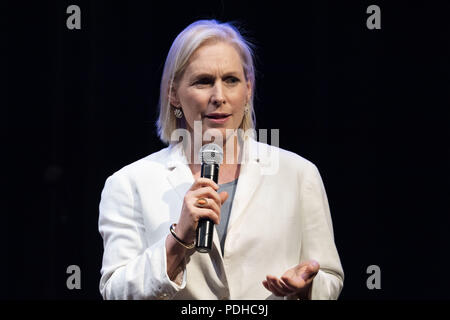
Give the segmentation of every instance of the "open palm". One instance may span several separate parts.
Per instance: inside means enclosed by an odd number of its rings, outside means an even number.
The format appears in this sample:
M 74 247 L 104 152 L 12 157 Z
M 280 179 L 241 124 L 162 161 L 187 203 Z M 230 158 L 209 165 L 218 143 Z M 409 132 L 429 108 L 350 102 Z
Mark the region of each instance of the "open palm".
M 301 263 L 289 269 L 279 278 L 272 275 L 267 275 L 265 280 L 262 283 L 266 289 L 270 291 L 277 296 L 295 296 L 301 299 L 310 299 L 310 293 L 313 280 L 319 270 L 320 266 L 316 261 L 313 260 Z

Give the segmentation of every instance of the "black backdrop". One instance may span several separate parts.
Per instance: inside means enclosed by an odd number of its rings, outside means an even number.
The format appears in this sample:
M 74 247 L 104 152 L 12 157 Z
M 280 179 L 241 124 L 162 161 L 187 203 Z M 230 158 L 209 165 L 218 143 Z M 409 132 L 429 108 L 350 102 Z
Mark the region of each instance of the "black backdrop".
M 297 153 L 318 165 L 326 187 L 332 214 L 336 242 L 346 276 L 341 299 L 448 299 L 448 243 L 449 81 L 449 2 L 311 1 L 83 1 L 19 1 L 4 3 L 7 42 L 3 44 L 6 91 L 2 98 L 3 130 L 7 148 L 3 152 L 7 208 L 2 215 L 3 241 L 2 268 L 6 268 L 1 293 L 2 299 L 101 299 L 98 289 L 103 243 L 97 229 L 100 194 L 106 178 L 121 167 L 164 147 L 155 134 L 156 107 L 161 73 L 165 57 L 174 38 L 182 29 L 195 20 L 215 18 L 221 21 L 238 21 L 248 31 L 247 35 L 256 45 L 257 90 L 255 104 L 258 128 L 280 129 L 280 147 Z M 375 3 L 381 7 L 381 31 L 366 28 L 367 7 Z M 68 30 L 66 9 L 71 3 L 81 7 L 81 30 Z M 381 290 L 369 290 L 366 286 L 368 265 L 378 265 L 381 269 Z M 66 268 L 74 264 L 81 267 L 81 290 L 68 290 Z

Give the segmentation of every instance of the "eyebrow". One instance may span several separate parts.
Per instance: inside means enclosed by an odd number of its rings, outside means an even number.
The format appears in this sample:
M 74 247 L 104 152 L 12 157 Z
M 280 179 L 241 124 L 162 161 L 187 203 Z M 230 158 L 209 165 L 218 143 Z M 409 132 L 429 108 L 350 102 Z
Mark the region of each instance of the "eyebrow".
M 193 74 L 191 77 L 191 79 L 207 77 L 205 78 L 209 78 L 215 76 L 209 73 L 199 73 L 197 74 Z M 239 75 L 239 73 L 234 71 L 232 71 L 224 74 L 223 77 L 232 76 L 234 76 L 238 77 Z

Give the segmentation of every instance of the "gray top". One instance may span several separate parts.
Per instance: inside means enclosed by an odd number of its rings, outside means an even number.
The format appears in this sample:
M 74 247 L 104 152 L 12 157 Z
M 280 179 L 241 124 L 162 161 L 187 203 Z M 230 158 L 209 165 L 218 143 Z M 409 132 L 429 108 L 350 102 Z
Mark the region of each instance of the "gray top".
M 227 229 L 233 201 L 238 179 L 234 180 L 224 184 L 219 184 L 219 189 L 216 191 L 219 193 L 225 191 L 227 192 L 229 196 L 225 202 L 221 207 L 221 211 L 220 224 L 215 226 L 220 240 L 221 250 L 223 256 L 224 250 L 224 246 L 227 233 Z

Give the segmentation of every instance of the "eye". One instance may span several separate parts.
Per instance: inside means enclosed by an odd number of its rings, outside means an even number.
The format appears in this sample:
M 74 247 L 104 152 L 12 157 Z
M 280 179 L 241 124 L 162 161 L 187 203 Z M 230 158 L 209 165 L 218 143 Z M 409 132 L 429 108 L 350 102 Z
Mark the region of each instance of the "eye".
M 231 76 L 231 77 L 226 78 L 225 81 L 230 84 L 235 84 L 241 81 L 240 80 L 240 79 Z
M 195 80 L 193 84 L 196 85 L 204 85 L 211 84 L 212 81 L 211 78 L 205 77 L 201 78 L 200 78 L 196 80 Z

